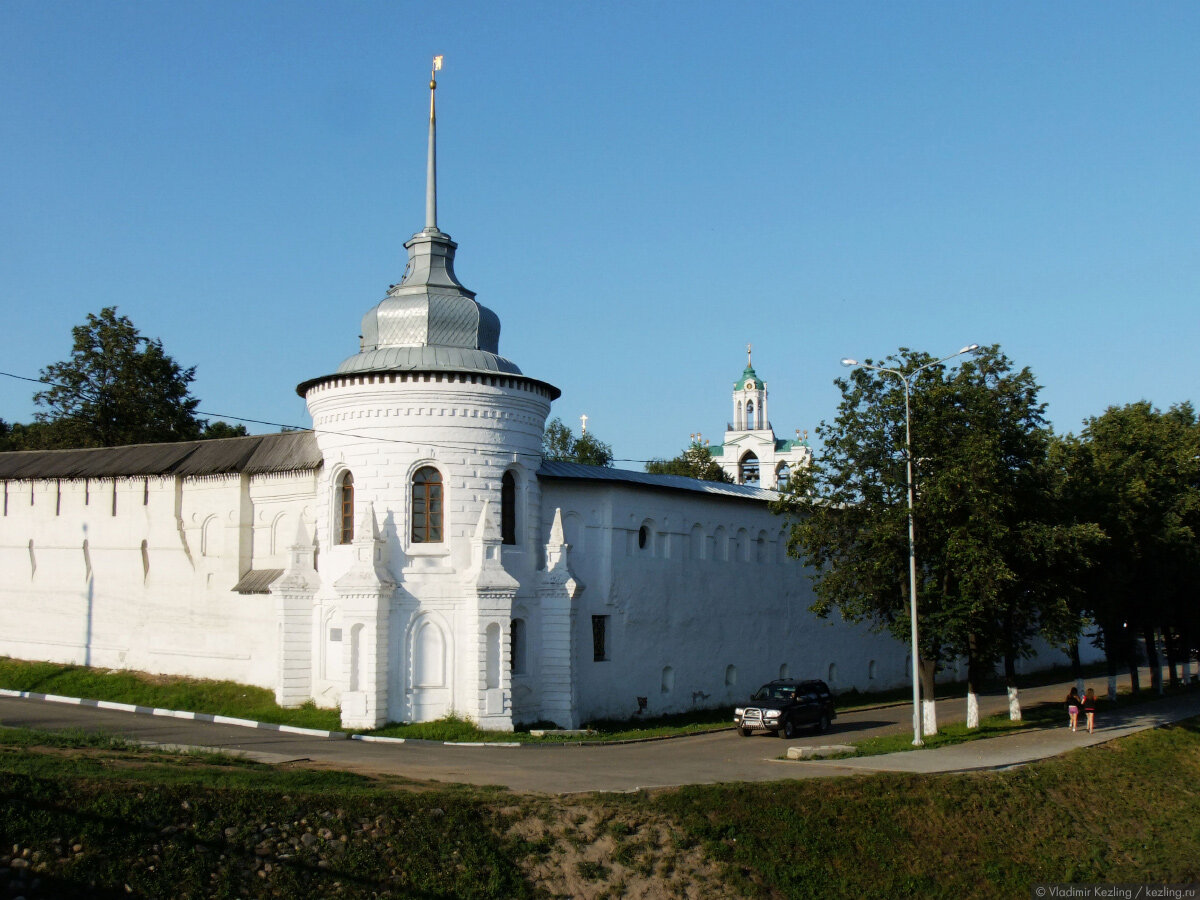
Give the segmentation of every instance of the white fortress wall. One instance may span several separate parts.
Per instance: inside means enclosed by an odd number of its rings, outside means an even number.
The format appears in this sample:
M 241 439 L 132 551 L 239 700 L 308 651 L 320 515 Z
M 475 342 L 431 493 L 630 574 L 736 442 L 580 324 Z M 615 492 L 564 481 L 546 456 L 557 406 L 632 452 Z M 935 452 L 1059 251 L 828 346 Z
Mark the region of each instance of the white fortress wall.
M 5 508 L 0 520 L 0 610 L 0 655 L 236 681 L 270 687 L 275 680 L 275 616 L 270 594 L 240 594 L 231 590 L 250 568 L 281 568 L 297 521 L 313 503 L 314 472 L 248 476 L 234 475 L 5 480 Z
M 626 485 L 547 479 L 543 481 L 543 528 L 561 507 L 572 570 L 585 587 L 577 602 L 574 635 L 580 717 L 629 717 L 645 697 L 647 716 L 735 703 L 772 678 L 791 677 L 827 679 L 835 691 L 885 689 L 906 684 L 906 646 L 890 637 L 834 619 L 821 620 L 808 611 L 814 595 L 803 565 L 785 555 L 785 523 L 762 502 Z M 606 660 L 594 660 L 592 616 L 606 616 Z

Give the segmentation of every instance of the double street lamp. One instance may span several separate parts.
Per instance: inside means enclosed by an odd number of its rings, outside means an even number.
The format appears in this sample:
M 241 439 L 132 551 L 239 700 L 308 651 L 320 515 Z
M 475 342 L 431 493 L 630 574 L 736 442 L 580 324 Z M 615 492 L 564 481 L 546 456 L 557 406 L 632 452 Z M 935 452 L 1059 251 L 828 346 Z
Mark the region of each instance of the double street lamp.
M 913 474 L 911 444 L 911 402 L 912 380 L 922 371 L 945 362 L 956 357 L 979 349 L 979 344 L 971 344 L 948 356 L 921 366 L 906 374 L 896 369 L 891 369 L 862 362 L 849 358 L 842 358 L 841 365 L 848 367 L 861 367 L 896 377 L 903 384 L 905 401 L 905 448 L 907 479 L 911 636 L 912 686 L 913 696 L 913 746 L 923 746 L 920 704 L 916 561 L 915 550 Z

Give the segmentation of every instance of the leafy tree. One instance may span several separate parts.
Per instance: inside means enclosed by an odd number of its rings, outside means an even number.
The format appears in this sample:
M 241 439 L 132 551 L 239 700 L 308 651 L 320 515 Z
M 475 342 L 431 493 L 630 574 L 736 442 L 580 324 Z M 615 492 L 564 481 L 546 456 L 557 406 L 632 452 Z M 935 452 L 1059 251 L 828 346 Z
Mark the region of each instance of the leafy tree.
M 560 418 L 556 417 L 547 424 L 543 437 L 543 458 L 550 460 L 574 462 L 593 466 L 611 467 L 613 462 L 613 452 L 610 445 L 598 439 L 592 434 L 586 432 L 577 438 Z
M 1079 518 L 1096 522 L 1110 538 L 1086 586 L 1088 609 L 1099 626 L 1108 664 L 1109 690 L 1114 693 L 1119 660 L 1128 663 L 1133 691 L 1139 690 L 1137 636 L 1142 635 L 1155 689 L 1162 689 L 1155 636 L 1161 629 L 1173 681 L 1177 663 L 1189 661 L 1200 635 L 1195 586 L 1200 577 L 1200 424 L 1191 403 L 1180 403 L 1162 413 L 1146 401 L 1110 408 L 1103 415 L 1086 420 L 1081 437 L 1066 439 L 1063 452 L 1069 477 L 1068 497 Z
M 247 436 L 248 430 L 244 424 L 231 425 L 223 420 L 217 420 L 210 422 L 205 421 L 200 438 L 205 440 Z
M 713 458 L 707 447 L 693 441 L 689 446 L 677 456 L 669 460 L 655 459 L 646 463 L 645 470 L 651 474 L 660 474 L 679 475 L 707 481 L 732 483 L 732 480 L 722 468 Z
M 983 349 L 951 374 L 931 356 L 904 349 L 879 364 L 910 376 L 912 383 L 912 447 L 916 496 L 915 527 L 922 675 L 926 703 L 926 731 L 937 731 L 931 701 L 934 675 L 943 661 L 963 656 L 968 662 L 968 720 L 977 722 L 976 694 L 982 675 L 1000 661 L 1026 655 L 1040 627 L 1060 632 L 1069 628 L 1056 588 L 1062 573 L 1087 563 L 1078 548 L 1099 537 L 1095 530 L 1057 520 L 1050 499 L 1046 461 L 1049 438 L 1037 384 L 1029 369 L 1016 370 L 996 346 Z M 809 467 L 793 473 L 777 509 L 794 518 L 788 550 L 813 566 L 817 599 L 812 609 L 824 617 L 836 609 L 849 620 L 869 622 L 905 641 L 910 637 L 904 391 L 897 378 L 860 366 L 847 378 L 834 382 L 843 393 L 835 421 L 818 427 L 826 452 Z
M 47 366 L 41 373 L 41 380 L 51 386 L 35 394 L 34 400 L 48 411 L 36 413 L 37 421 L 53 427 L 56 446 L 90 447 L 197 439 L 205 423 L 194 415 L 198 400 L 190 396 L 189 386 L 194 379 L 195 368 L 183 368 L 164 352 L 161 341 L 143 337 L 127 316 L 117 316 L 115 307 L 105 307 L 98 316 L 89 313 L 85 324 L 73 328 L 73 349 L 70 359 Z
M 9 423 L 0 418 L 0 451 L 12 451 L 46 449 L 58 446 L 55 430 L 52 426 L 41 423 Z

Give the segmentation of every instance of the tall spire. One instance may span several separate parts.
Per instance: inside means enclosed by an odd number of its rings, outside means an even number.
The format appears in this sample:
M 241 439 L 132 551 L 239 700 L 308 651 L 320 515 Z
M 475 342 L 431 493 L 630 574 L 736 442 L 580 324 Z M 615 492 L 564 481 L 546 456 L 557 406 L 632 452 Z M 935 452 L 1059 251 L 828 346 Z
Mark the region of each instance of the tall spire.
M 438 233 L 437 220 L 436 177 L 436 119 L 435 104 L 436 82 L 435 75 L 442 67 L 443 55 L 438 55 L 433 58 L 431 71 L 430 88 L 430 108 L 428 150 L 426 204 L 426 217 L 425 232 Z

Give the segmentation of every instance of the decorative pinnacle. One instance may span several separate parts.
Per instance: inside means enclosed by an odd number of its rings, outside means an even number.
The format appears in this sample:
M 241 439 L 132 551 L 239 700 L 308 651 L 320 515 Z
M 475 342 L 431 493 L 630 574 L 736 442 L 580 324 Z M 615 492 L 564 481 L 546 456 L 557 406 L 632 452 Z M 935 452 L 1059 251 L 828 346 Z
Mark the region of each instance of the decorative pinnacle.
M 443 56 L 438 55 L 433 58 L 431 70 L 430 89 L 430 108 L 427 179 L 425 232 L 437 232 L 436 171 L 436 121 L 435 100 L 436 84 L 435 73 L 442 68 Z

